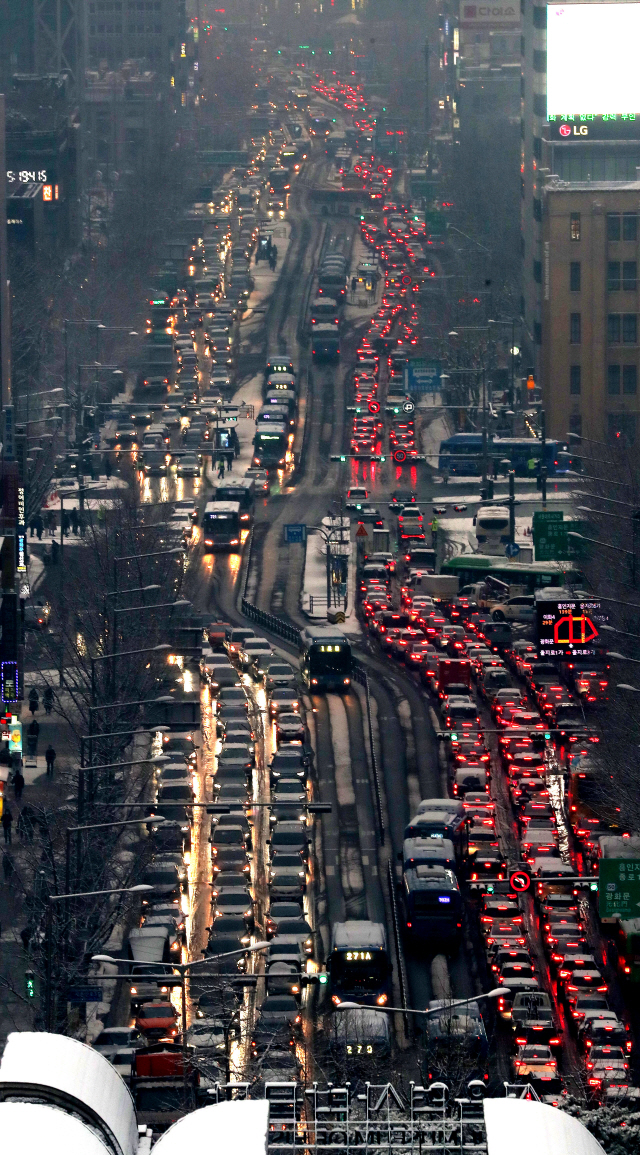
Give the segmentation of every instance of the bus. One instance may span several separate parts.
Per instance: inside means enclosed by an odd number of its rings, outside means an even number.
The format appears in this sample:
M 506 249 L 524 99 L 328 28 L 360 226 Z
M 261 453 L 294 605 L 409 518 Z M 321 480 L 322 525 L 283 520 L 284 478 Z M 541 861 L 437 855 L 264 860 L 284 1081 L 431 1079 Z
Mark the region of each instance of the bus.
M 338 328 L 333 324 L 321 323 L 314 326 L 312 330 L 312 356 L 317 360 L 337 360 L 340 356 L 340 340 Z
M 483 554 L 496 556 L 505 554 L 505 550 L 509 540 L 510 513 L 507 506 L 491 505 L 479 507 L 473 519 L 478 552 Z
M 301 632 L 301 674 L 306 685 L 313 690 L 347 690 L 351 683 L 353 661 L 351 647 L 347 637 L 338 629 L 329 626 L 304 628 Z
M 391 991 L 392 965 L 390 960 L 384 924 L 363 920 L 353 920 L 333 925 L 331 951 L 327 964 L 332 1002 L 337 1006 L 343 1001 L 355 1001 L 368 1005 L 384 1006 L 388 1001 Z
M 240 517 L 240 504 L 236 501 L 211 501 L 206 504 L 202 522 L 202 533 L 203 549 L 206 554 L 227 549 L 233 552 L 239 552 L 242 542 L 241 532 L 242 528 Z
M 439 454 L 439 470 L 447 469 L 450 474 L 482 474 L 482 460 L 483 440 L 481 432 L 473 433 L 457 433 L 441 442 Z M 494 437 L 488 442 L 487 453 L 491 460 L 508 460 L 518 476 L 528 476 L 528 461 L 533 457 L 540 465 L 542 453 L 542 442 L 536 438 L 504 438 Z M 565 444 L 554 440 L 546 440 L 543 465 L 547 467 L 548 477 L 566 473 L 576 466 Z
M 332 261 L 321 266 L 318 277 L 318 296 L 326 295 L 332 298 L 340 305 L 344 303 L 346 292 L 347 270 L 346 259 L 337 262 Z
M 284 468 L 291 458 L 288 425 L 273 423 L 269 423 L 268 428 L 258 428 L 254 437 L 254 453 L 252 461 L 252 465 L 267 468 Z
M 636 917 L 629 919 L 622 920 L 618 923 L 617 930 L 616 943 L 619 969 L 621 974 L 627 981 L 635 983 L 640 982 L 640 918 Z
M 255 506 L 255 486 L 253 478 L 244 477 L 233 481 L 227 480 L 215 484 L 215 502 L 238 502 L 240 509 L 240 523 L 246 529 L 253 517 Z
M 290 174 L 287 168 L 278 166 L 269 172 L 269 193 L 272 195 L 284 194 L 290 190 Z
M 555 587 L 580 585 L 584 580 L 582 575 L 570 560 L 564 561 L 526 562 L 511 561 L 501 556 L 467 553 L 454 556 L 447 559 L 442 563 L 441 570 L 442 574 L 454 574 L 459 578 L 460 588 L 485 581 L 490 576 L 510 587 L 510 596 L 532 594 L 537 590 L 549 586 Z
M 437 954 L 441 942 L 454 942 L 460 938 L 462 931 L 462 898 L 456 876 L 452 870 L 435 865 L 420 864 L 403 870 L 402 897 L 406 931 L 411 938 L 431 942 Z

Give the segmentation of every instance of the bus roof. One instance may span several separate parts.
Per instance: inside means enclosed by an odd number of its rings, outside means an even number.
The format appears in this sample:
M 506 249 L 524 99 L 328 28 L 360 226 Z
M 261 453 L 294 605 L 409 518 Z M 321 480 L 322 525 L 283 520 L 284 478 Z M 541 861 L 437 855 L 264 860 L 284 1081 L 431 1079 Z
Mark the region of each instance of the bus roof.
M 333 949 L 387 949 L 386 931 L 383 924 L 366 920 L 353 920 L 334 924 L 332 933 Z
M 489 571 L 496 569 L 506 569 L 515 575 L 522 575 L 539 573 L 553 575 L 577 572 L 574 562 L 570 559 L 566 560 L 531 562 L 527 563 L 515 561 L 496 555 L 483 555 L 472 553 L 463 553 L 450 558 L 443 562 L 442 572 L 448 572 L 466 569 L 481 569 Z
M 347 637 L 341 630 L 328 626 L 311 626 L 304 628 L 301 632 L 301 636 L 304 642 L 308 644 L 330 643 L 347 643 Z
M 227 481 L 220 480 L 213 485 L 216 492 L 221 491 L 232 491 L 234 490 L 253 491 L 255 487 L 253 478 L 248 478 L 245 477 Z
M 264 423 L 264 428 L 258 427 L 254 440 L 265 437 L 268 439 L 280 434 L 288 434 L 288 426 L 278 422 L 270 422 L 268 423 Z
M 212 513 L 240 513 L 240 503 L 233 501 L 211 501 L 206 504 L 204 514 Z

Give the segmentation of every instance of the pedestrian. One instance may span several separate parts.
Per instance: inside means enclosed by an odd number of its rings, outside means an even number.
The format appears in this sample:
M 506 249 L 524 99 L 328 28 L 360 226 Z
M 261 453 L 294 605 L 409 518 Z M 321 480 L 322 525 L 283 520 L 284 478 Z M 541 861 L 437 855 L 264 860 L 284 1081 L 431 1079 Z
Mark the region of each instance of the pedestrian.
M 108 454 L 105 454 L 104 461 L 104 470 L 106 479 L 109 480 L 112 474 L 112 467 L 110 458 Z
M 35 517 L 31 519 L 30 526 L 30 535 L 33 539 L 36 529 L 36 521 Z
M 43 704 L 46 714 L 50 716 L 54 703 L 54 692 L 51 686 L 47 686 L 43 693 Z
M 45 513 L 45 526 L 49 536 L 53 536 L 55 532 L 56 526 L 56 520 L 54 512 L 50 510 Z
M 51 541 L 51 564 L 55 565 L 59 564 L 60 548 L 59 544 L 55 538 Z
M 27 926 L 21 930 L 20 935 L 23 945 L 24 950 L 27 951 L 29 947 L 29 945 L 33 932 L 32 928 L 29 926 Z
M 274 270 L 276 266 L 278 258 L 278 249 L 276 244 L 272 244 L 271 255 L 272 255 Z
M 442 481 L 445 486 L 448 484 L 450 474 L 448 468 L 445 467 L 441 473 Z
M 536 474 L 537 462 L 536 458 L 532 457 L 527 460 L 527 474 L 529 478 L 533 478 Z
M 50 742 L 45 752 L 47 777 L 53 777 L 55 760 L 56 760 L 56 752 L 51 743 Z
M 357 288 L 357 279 L 354 275 L 351 279 L 351 291 L 354 296 Z
M 41 542 L 44 529 L 44 521 L 42 515 L 39 513 L 35 519 L 36 529 L 37 539 Z
M 38 722 L 34 717 L 28 727 L 27 732 L 29 734 L 37 739 L 39 737 L 40 727 Z
M 4 843 L 10 845 L 12 841 L 11 834 L 11 828 L 13 820 L 13 816 L 9 806 L 5 804 L 3 810 L 1 821 L 4 833 Z
M 67 511 L 63 510 L 61 517 L 61 521 L 62 529 L 63 536 L 67 536 L 69 531 L 69 515 Z
M 72 531 L 75 536 L 79 535 L 78 534 L 79 523 L 78 516 L 78 511 L 76 508 L 72 508 L 71 513 L 71 519 Z
M 16 801 L 20 802 L 25 784 L 24 774 L 23 776 L 21 769 L 18 769 L 13 778 L 14 793 Z
M 5 883 L 8 883 L 15 871 L 14 861 L 11 855 L 6 850 L 3 854 L 2 865 Z
M 218 473 L 218 478 L 221 479 L 224 477 L 225 467 L 225 463 L 222 457 L 218 461 L 218 467 L 217 465 Z
M 33 717 L 39 708 L 39 694 L 37 689 L 34 685 L 31 689 L 28 697 L 29 709 Z
M 227 473 L 232 471 L 234 455 L 234 451 L 231 450 L 225 453 Z

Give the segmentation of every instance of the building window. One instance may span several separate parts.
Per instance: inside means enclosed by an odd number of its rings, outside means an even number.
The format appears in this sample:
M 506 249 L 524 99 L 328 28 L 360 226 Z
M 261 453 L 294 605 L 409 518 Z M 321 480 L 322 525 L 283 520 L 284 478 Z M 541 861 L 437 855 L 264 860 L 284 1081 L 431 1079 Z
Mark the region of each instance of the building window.
M 580 223 L 581 221 L 580 214 L 576 213 L 572 213 L 570 217 L 570 237 L 571 241 L 580 241 Z
M 542 262 L 538 260 L 534 259 L 533 264 L 533 271 L 534 281 L 539 284 L 542 282 Z
M 608 434 L 610 440 L 621 440 L 630 445 L 634 445 L 636 433 L 636 414 L 621 413 L 623 414 L 608 414 Z
M 607 393 L 610 395 L 620 395 L 620 387 L 621 373 L 620 366 L 616 364 L 610 364 L 607 368 Z
M 607 340 L 609 344 L 619 344 L 621 340 L 621 314 L 609 314 L 607 320 Z
M 624 344 L 629 344 L 633 345 L 637 344 L 637 314 L 624 314 L 622 320 L 622 339 Z
M 569 279 L 570 283 L 569 287 L 571 292 L 580 292 L 581 288 L 581 265 L 579 261 L 570 262 L 570 275 Z
M 637 391 L 637 366 L 634 364 L 627 364 L 622 367 L 622 388 L 623 394 L 630 395 L 636 395 Z
M 624 261 L 622 267 L 622 288 L 626 291 L 636 291 L 637 285 L 637 261 Z
M 623 240 L 628 241 L 637 241 L 637 214 L 633 213 L 625 213 L 623 216 Z
M 621 237 L 621 221 L 620 214 L 615 214 L 609 213 L 607 216 L 607 239 L 611 242 L 619 241 Z
M 579 414 L 571 414 L 569 417 L 569 429 L 570 433 L 574 434 L 578 439 L 581 438 L 582 432 L 582 416 Z
M 621 284 L 621 266 L 619 261 L 609 261 L 607 267 L 607 288 L 608 292 L 615 292 L 620 290 Z
M 570 365 L 570 395 L 580 395 L 581 391 L 581 365 Z
M 581 316 L 580 312 L 570 313 L 570 344 L 580 344 L 581 340 Z

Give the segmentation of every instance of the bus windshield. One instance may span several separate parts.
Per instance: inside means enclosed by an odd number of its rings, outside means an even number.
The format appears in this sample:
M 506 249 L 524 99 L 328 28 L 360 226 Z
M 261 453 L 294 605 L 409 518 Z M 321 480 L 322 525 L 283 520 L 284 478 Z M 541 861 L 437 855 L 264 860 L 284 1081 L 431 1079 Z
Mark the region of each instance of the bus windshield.
M 320 644 L 312 646 L 309 653 L 310 663 L 313 669 L 318 672 L 330 671 L 341 672 L 348 672 L 351 667 L 351 651 L 349 645 L 331 644 Z
M 332 989 L 346 993 L 377 992 L 386 982 L 390 970 L 386 950 L 335 950 L 330 957 L 330 968 Z

